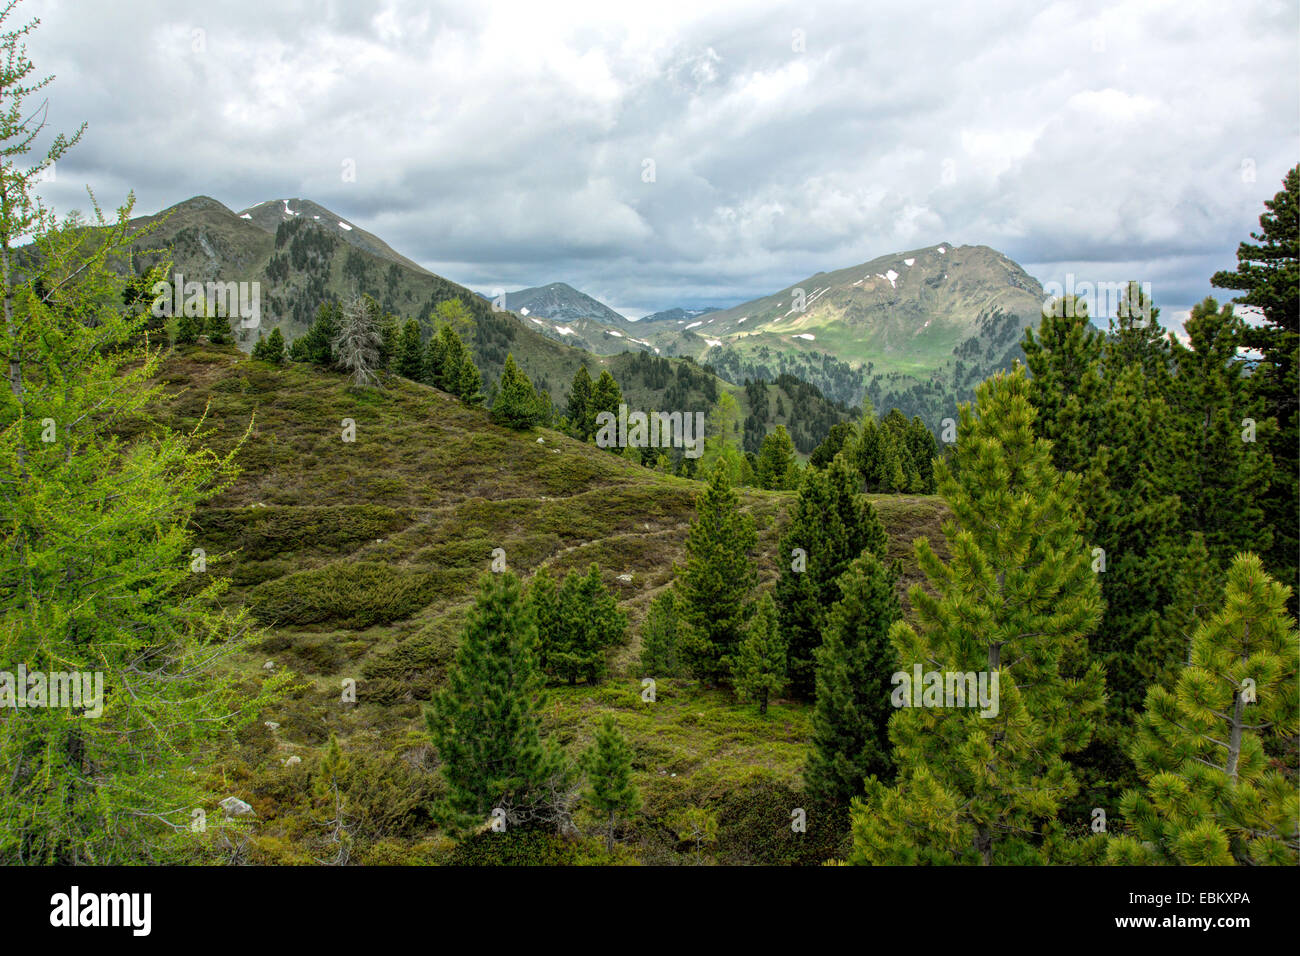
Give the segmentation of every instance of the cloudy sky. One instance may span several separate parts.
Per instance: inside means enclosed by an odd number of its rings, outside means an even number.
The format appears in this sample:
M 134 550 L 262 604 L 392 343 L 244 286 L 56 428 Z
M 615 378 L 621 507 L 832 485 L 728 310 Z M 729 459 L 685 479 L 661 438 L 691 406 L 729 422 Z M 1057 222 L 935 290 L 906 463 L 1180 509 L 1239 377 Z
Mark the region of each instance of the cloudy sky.
M 1300 0 L 1122 3 L 942 2 L 744 3 L 655 2 L 473 3 L 224 0 L 220 2 L 27 0 L 14 16 L 42 19 L 28 46 L 39 73 L 58 76 L 50 90 L 50 126 L 89 129 L 43 192 L 57 209 L 86 208 L 85 185 L 110 207 L 134 189 L 143 214 L 204 193 L 237 210 L 267 199 L 308 197 L 378 235 L 400 252 L 452 279 L 484 292 L 566 281 L 632 317 L 666 307 L 736 304 L 816 273 L 939 242 L 990 245 L 1015 259 L 1042 282 L 1146 280 L 1169 319 L 1210 293 L 1211 272 L 1228 267 L 1288 168 L 1300 161 Z

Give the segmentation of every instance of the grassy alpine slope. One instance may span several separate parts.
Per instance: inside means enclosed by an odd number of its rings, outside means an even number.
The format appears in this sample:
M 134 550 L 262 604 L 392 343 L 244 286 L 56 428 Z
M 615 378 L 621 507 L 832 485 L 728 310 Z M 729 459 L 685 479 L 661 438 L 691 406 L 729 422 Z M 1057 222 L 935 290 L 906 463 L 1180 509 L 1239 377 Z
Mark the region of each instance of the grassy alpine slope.
M 342 775 L 353 826 L 353 862 L 445 862 L 480 859 L 474 840 L 456 849 L 429 815 L 440 782 L 420 713 L 445 676 L 479 576 L 489 568 L 494 548 L 503 548 L 508 566 L 526 578 L 543 565 L 560 573 L 595 562 L 631 622 L 629 644 L 611 651 L 609 676 L 602 685 L 550 689 L 543 727 L 574 755 L 587 744 L 601 715 L 615 711 L 633 749 L 643 806 L 620 835 L 619 858 L 656 862 L 708 860 L 817 863 L 840 852 L 814 817 L 798 842 L 789 831 L 789 813 L 800 803 L 801 771 L 811 731 L 807 705 L 778 701 L 765 718 L 726 691 L 707 690 L 688 680 L 660 680 L 655 704 L 641 702 L 638 626 L 652 597 L 669 582 L 680 561 L 699 483 L 647 470 L 546 428 L 518 434 L 490 423 L 487 413 L 431 388 L 392 377 L 383 391 L 349 389 L 344 376 L 294 364 L 279 368 L 249 359 L 235 348 L 200 345 L 177 350 L 163 366 L 168 400 L 157 412 L 157 421 L 175 428 L 193 427 L 203 416 L 214 449 L 228 448 L 252 423 L 239 480 L 195 516 L 195 545 L 207 552 L 208 572 L 231 577 L 230 602 L 247 604 L 267 631 L 258 653 L 238 661 L 250 677 L 268 666 L 298 674 L 297 690 L 245 731 L 205 771 L 215 801 L 233 795 L 250 803 L 256 815 L 240 837 L 211 848 L 220 857 L 267 863 L 311 863 L 330 854 L 320 847 L 322 808 L 311 779 L 334 733 L 349 767 Z M 917 580 L 909 542 L 922 533 L 937 541 L 945 507 L 937 497 L 877 496 L 873 500 L 890 535 L 890 554 L 904 561 L 903 589 Z M 776 575 L 777 545 L 794 493 L 744 490 L 741 501 L 758 525 L 758 564 L 765 587 Z M 716 845 L 679 838 L 677 816 L 693 806 L 720 819 Z M 603 859 L 602 840 L 524 848 L 529 860 Z M 341 701 L 346 680 L 355 681 L 356 704 Z M 355 441 L 344 441 L 344 418 L 355 423 Z

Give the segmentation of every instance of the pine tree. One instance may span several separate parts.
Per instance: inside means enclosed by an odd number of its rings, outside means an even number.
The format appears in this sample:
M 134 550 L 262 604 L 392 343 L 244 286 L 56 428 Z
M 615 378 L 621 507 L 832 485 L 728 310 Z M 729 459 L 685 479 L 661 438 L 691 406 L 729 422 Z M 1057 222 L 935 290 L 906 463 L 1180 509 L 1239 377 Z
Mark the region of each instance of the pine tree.
M 854 437 L 854 424 L 847 422 L 841 422 L 832 426 L 823 440 L 813 451 L 809 457 L 808 464 L 812 467 L 823 468 L 827 466 L 847 443 Z
M 897 656 L 889 640 L 890 628 L 902 616 L 895 590 L 899 571 L 885 567 L 875 555 L 868 551 L 853 562 L 837 581 L 842 596 L 829 615 L 825 640 L 817 651 L 816 702 L 812 720 L 813 734 L 804 776 L 806 789 L 817 801 L 847 809 L 852 798 L 862 796 L 869 775 L 886 782 L 893 777 L 893 765 L 887 733 L 888 721 L 892 713 L 890 676 L 898 671 Z
M 482 382 L 480 372 L 471 355 L 466 350 L 462 360 L 455 390 L 456 394 L 465 404 L 473 406 L 481 404 L 484 397 L 481 391 Z M 546 423 L 544 415 L 542 423 Z
M 585 365 L 580 365 L 574 376 L 568 398 L 567 415 L 571 430 L 576 437 L 585 441 L 591 440 L 595 434 L 595 412 L 592 406 L 592 395 L 593 387 L 590 376 Z
M 762 488 L 776 490 L 795 488 L 798 482 L 798 471 L 793 443 L 783 424 L 778 426 L 764 437 L 761 443 L 755 477 Z
M 440 325 L 431 337 L 426 347 L 422 370 L 422 382 L 445 391 L 449 391 L 446 372 L 447 357 L 449 349 L 449 335 L 443 331 L 450 326 Z
M 297 352 L 294 356 L 295 360 L 309 362 L 320 367 L 331 367 L 334 363 L 332 344 L 342 321 L 342 309 L 338 303 L 322 303 L 318 308 L 313 322 L 306 335 L 294 342 Z
M 419 323 L 411 318 L 403 325 L 396 349 L 395 368 L 396 373 L 412 381 L 420 381 L 422 376 L 424 352 Z
M 267 338 L 266 356 L 269 362 L 276 365 L 281 365 L 285 362 L 286 350 L 283 335 L 279 327 L 275 327 Z
M 757 701 L 760 715 L 766 715 L 770 697 L 780 693 L 786 684 L 786 647 L 778 628 L 776 608 L 770 594 L 765 593 L 759 601 L 733 663 L 732 682 L 740 699 Z
M 866 550 L 882 558 L 887 545 L 886 535 L 873 506 L 856 489 L 856 481 L 843 457 L 835 459 L 825 470 L 808 469 L 800 489 L 791 522 L 780 543 L 781 572 L 774 590 L 781 633 L 788 644 L 788 671 L 791 693 L 804 700 L 811 699 L 815 691 L 816 648 L 821 644 L 826 615 L 841 595 L 836 582 L 853 561 Z
M 277 326 L 270 336 L 260 336 L 251 353 L 251 358 L 273 364 L 282 364 L 284 360 L 284 340 Z
M 230 331 L 229 320 L 225 317 L 213 314 L 206 319 L 204 326 L 209 342 L 214 345 L 230 344 Z
M 516 365 L 512 354 L 507 354 L 506 362 L 498 386 L 497 396 L 491 412 L 492 421 L 516 430 L 525 430 L 537 424 L 539 415 L 536 393 L 526 374 Z
M 1300 448 L 1300 165 L 1287 172 L 1281 191 L 1264 203 L 1266 210 L 1260 217 L 1260 232 L 1250 234 L 1257 244 L 1242 242 L 1237 251 L 1238 264 L 1235 272 L 1220 271 L 1211 278 L 1213 286 L 1245 292 L 1233 301 L 1262 310 L 1264 323 L 1242 329 L 1242 344 L 1261 355 L 1249 380 L 1249 389 L 1261 405 L 1262 416 L 1274 419 L 1277 425 L 1263 448 L 1274 461 L 1268 491 L 1261 496 L 1266 524 L 1273 532 L 1273 543 L 1264 556 L 1271 570 L 1281 581 L 1297 581 L 1297 557 L 1300 553 L 1300 476 L 1295 465 Z M 1293 592 L 1290 609 L 1296 615 L 1296 596 Z M 1258 543 L 1251 548 L 1264 554 Z
M 696 498 L 696 517 L 690 527 L 686 543 L 687 563 L 678 573 L 680 619 L 685 625 L 678 652 L 692 675 L 708 683 L 715 683 L 730 673 L 731 656 L 743 638 L 750 605 L 750 594 L 756 583 L 756 568 L 750 555 L 757 543 L 753 518 L 741 511 L 739 497 L 732 487 L 725 467 L 714 467 L 706 485 Z
M 643 676 L 656 677 L 679 677 L 680 667 L 678 644 L 678 613 L 677 602 L 672 588 L 665 588 L 651 603 L 640 632 L 642 645 L 641 668 Z
M 379 381 L 379 373 L 383 367 L 381 356 L 382 337 L 377 307 L 372 299 L 367 296 L 352 299 L 341 311 L 331 344 L 331 352 L 335 366 L 351 374 L 353 386 L 365 388 L 377 385 Z
M 933 434 L 925 425 L 920 417 L 914 417 L 908 425 L 907 434 L 907 443 L 910 455 L 916 468 L 919 482 L 918 493 L 925 494 L 934 494 L 936 490 L 933 467 L 933 461 L 938 455 L 937 443 Z
M 1044 314 L 1038 335 L 1027 329 L 1024 346 L 1033 378 L 1029 397 L 1037 410 L 1035 433 L 1051 441 L 1055 467 L 1079 474 L 1084 539 L 1093 550 L 1093 567 L 1101 584 L 1105 611 L 1091 650 L 1107 670 L 1107 711 L 1087 749 L 1073 759 L 1090 801 L 1107 800 L 1136 779 L 1126 752 L 1131 723 L 1140 708 L 1145 686 L 1134 663 L 1137 644 L 1150 634 L 1164 608 L 1172 601 L 1175 570 L 1183 565 L 1188 545 L 1172 472 L 1178 456 L 1175 414 L 1170 407 L 1169 339 L 1158 324 L 1158 312 L 1135 283 L 1130 283 L 1109 336 L 1099 335 L 1088 322 L 1086 304 L 1080 300 L 1058 300 Z M 1067 812 L 1085 809 L 1072 805 Z
M 1193 635 L 1197 627 L 1211 615 L 1224 587 L 1224 575 L 1210 558 L 1202 534 L 1193 532 L 1190 536 L 1177 561 L 1168 571 L 1168 586 L 1171 596 L 1145 632 L 1136 642 L 1129 666 L 1136 674 L 1136 679 L 1148 691 L 1156 685 L 1172 692 L 1182 671 L 1190 662 Z M 1132 729 L 1126 727 L 1125 746 L 1131 741 Z
M 177 344 L 192 344 L 196 343 L 201 332 L 200 324 L 196 318 L 188 315 L 182 310 L 181 314 L 176 319 L 176 335 L 175 340 Z
M 536 627 L 524 604 L 518 579 L 509 571 L 484 576 L 474 606 L 463 629 L 460 644 L 445 686 L 435 694 L 426 713 L 426 725 L 441 762 L 441 771 L 449 790 L 441 808 L 451 822 L 466 826 L 485 821 L 495 808 L 504 809 L 508 820 L 524 818 L 556 766 L 557 756 L 543 745 L 539 728 L 543 681 L 536 659 Z
M 536 629 L 537 664 L 542 673 L 549 673 L 552 668 L 547 654 L 567 640 L 565 629 L 567 625 L 562 612 L 559 589 L 548 567 L 542 567 L 534 574 L 525 591 L 525 602 Z
M 596 733 L 594 743 L 584 755 L 584 763 L 589 782 L 588 801 L 596 811 L 607 814 L 606 849 L 612 853 L 614 845 L 614 834 L 618 813 L 633 813 L 640 805 L 639 793 L 631 778 L 633 754 L 611 715 L 606 715 Z
M 594 423 L 595 416 L 601 413 L 609 413 L 617 416 L 620 404 L 624 403 L 621 390 L 616 380 L 608 369 L 603 369 L 591 391 L 590 404 L 590 409 Z
M 1036 410 L 1035 429 L 1038 435 L 1052 442 L 1053 459 L 1058 469 L 1085 475 L 1099 444 L 1102 427 L 1097 419 L 1101 404 L 1102 385 L 1100 365 L 1104 342 L 1103 336 L 1091 326 L 1085 300 L 1074 298 L 1054 300 L 1052 306 L 1044 309 L 1038 333 L 1027 327 L 1022 344 L 1031 380 L 1030 401 Z
M 1237 555 L 1228 573 L 1222 609 L 1200 624 L 1193 637 L 1190 663 L 1182 671 L 1173 692 L 1158 685 L 1151 689 L 1132 752 L 1145 788 L 1126 791 L 1120 807 L 1134 834 L 1115 837 L 1108 850 L 1112 862 L 1128 864 L 1161 862 L 1188 865 L 1269 864 L 1295 866 L 1300 860 L 1300 799 L 1293 762 L 1270 761 L 1265 739 L 1294 742 L 1300 734 L 1300 696 L 1297 692 L 1300 639 L 1285 606 L 1292 590 L 1267 576 L 1257 555 Z
M 1236 359 L 1245 324 L 1226 306 L 1220 311 L 1214 299 L 1207 299 L 1193 309 L 1185 327 L 1191 346 L 1173 343 L 1174 378 L 1172 404 L 1180 425 L 1175 455 L 1180 466 L 1177 488 L 1187 526 L 1203 533 L 1211 558 L 1224 567 L 1238 551 L 1253 547 L 1268 551 L 1272 534 L 1260 503 L 1272 470 L 1261 444 L 1243 440 L 1243 420 L 1259 414 L 1243 376 L 1245 365 Z
M 603 676 L 605 669 L 605 653 L 608 648 L 626 641 L 627 619 L 601 580 L 598 566 L 593 562 L 584 576 L 572 571 L 565 578 L 554 599 L 553 617 L 545 620 L 542 627 L 545 640 L 541 647 L 544 671 L 573 685 L 581 678 L 593 684 Z M 544 613 L 546 596 L 544 590 L 538 606 Z
M 363 296 L 374 315 L 379 337 L 379 346 L 378 371 L 396 371 L 396 367 L 402 332 L 395 316 L 382 310 L 379 304 L 370 296 Z
M 0 646 L 7 673 L 0 683 L 0 864 L 156 864 L 191 860 L 200 843 L 189 829 L 192 809 L 216 802 L 192 767 L 275 694 L 279 679 L 253 685 L 227 677 L 229 657 L 252 652 L 257 635 L 243 611 L 219 611 L 217 601 L 228 583 L 196 563 L 195 507 L 228 489 L 237 474 L 238 441 L 229 453 L 216 454 L 195 433 L 177 433 L 152 422 L 146 432 L 129 437 L 123 424 L 149 421 L 160 397 L 161 350 L 143 334 L 153 323 L 147 300 L 122 307 L 124 279 L 115 268 L 151 230 L 133 223 L 130 197 L 111 219 L 93 204 L 93 217 L 58 220 L 33 194 L 39 180 L 80 138 L 42 131 L 43 113 L 23 101 L 50 81 L 35 79 L 24 47 L 35 21 L 0 34 L 0 341 L 8 386 L 0 391 L 0 537 Z M 56 701 L 30 681 L 34 674 L 98 675 L 80 701 Z M 29 159 L 28 145 L 37 137 L 49 147 Z M 29 682 L 15 682 L 16 665 L 26 666 Z M 11 4 L 0 11 L 0 26 L 13 11 Z
M 346 865 L 350 857 L 353 842 L 351 822 L 347 814 L 346 782 L 351 770 L 351 762 L 342 752 L 335 735 L 331 733 L 328 740 L 326 751 L 312 780 L 312 792 L 315 803 L 323 812 L 324 819 L 320 821 L 322 827 L 326 829 L 325 844 L 335 854 L 332 860 L 320 862 L 341 866 Z
M 954 461 L 936 466 L 939 489 L 955 516 L 945 527 L 951 559 L 943 563 L 923 538 L 916 543 L 916 557 L 931 586 L 911 588 L 910 597 L 920 628 L 898 621 L 890 631 L 903 677 L 919 668 L 940 674 L 940 695 L 920 707 L 904 706 L 889 720 L 898 780 L 893 789 L 871 780 L 865 800 L 853 811 L 854 862 L 1025 862 L 1039 858 L 1032 833 L 1055 814 L 1078 787 L 1065 756 L 1086 746 L 1105 697 L 1100 666 L 1087 664 L 1086 638 L 1102 615 L 1098 584 L 1080 530 L 1077 474 L 1059 474 L 1052 465 L 1050 442 L 1033 437 L 1029 385 L 1021 368 L 1010 374 L 999 374 L 977 387 L 977 411 L 963 405 Z M 946 674 L 982 674 L 994 707 L 945 706 Z M 893 701 L 908 706 L 907 684 L 899 683 Z

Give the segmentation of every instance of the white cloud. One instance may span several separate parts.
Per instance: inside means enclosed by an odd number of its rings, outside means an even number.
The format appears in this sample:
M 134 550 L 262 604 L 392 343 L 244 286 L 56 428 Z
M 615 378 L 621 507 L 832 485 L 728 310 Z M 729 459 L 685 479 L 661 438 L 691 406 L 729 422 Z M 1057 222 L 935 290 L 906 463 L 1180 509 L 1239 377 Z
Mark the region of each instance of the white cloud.
M 81 5 L 48 0 L 28 47 L 39 72 L 59 75 L 51 89 L 51 128 L 91 127 L 44 192 L 58 209 L 85 208 L 84 183 L 110 204 L 134 187 L 147 213 L 202 192 L 236 209 L 282 195 L 314 199 L 432 269 L 474 287 L 542 285 L 562 275 L 578 288 L 600 288 L 635 315 L 675 305 L 728 304 L 785 287 L 815 273 L 938 242 L 992 244 L 1050 281 L 1073 264 L 1112 271 L 1096 281 L 1152 277 L 1158 300 L 1185 306 L 1209 293 L 1208 275 L 1235 263 L 1234 252 L 1300 152 L 1296 5 L 1265 0 L 1239 5 L 1228 18 L 1209 0 L 1113 6 L 1004 0 L 977 6 L 916 3 L 905 16 L 878 17 L 849 2 L 775 3 L 499 3 L 435 9 L 415 0 L 329 5 L 236 0 L 221 5 L 145 0 Z M 654 181 L 643 180 L 645 159 L 654 161 Z

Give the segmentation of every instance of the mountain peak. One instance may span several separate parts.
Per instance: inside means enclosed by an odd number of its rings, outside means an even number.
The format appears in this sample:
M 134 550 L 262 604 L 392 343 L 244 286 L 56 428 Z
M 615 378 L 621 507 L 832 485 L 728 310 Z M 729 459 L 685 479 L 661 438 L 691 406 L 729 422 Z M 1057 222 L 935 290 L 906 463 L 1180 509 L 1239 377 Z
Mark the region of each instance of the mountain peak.
M 268 200 L 242 210 L 239 217 L 251 221 L 273 234 L 282 223 L 297 220 L 309 222 L 338 236 L 350 245 L 390 261 L 399 263 L 427 275 L 432 275 L 428 270 L 398 253 L 382 240 L 340 215 L 312 200 L 295 197 Z

